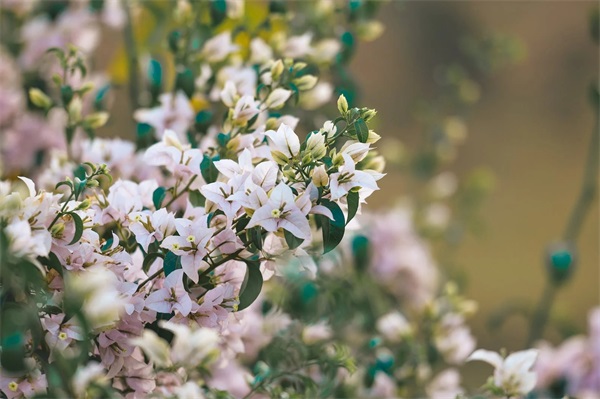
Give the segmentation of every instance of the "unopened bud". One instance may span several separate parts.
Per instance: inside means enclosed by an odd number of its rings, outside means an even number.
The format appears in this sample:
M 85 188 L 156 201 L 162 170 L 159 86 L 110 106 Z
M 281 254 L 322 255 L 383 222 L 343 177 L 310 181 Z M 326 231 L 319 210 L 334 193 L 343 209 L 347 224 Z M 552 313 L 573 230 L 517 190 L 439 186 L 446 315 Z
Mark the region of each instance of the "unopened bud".
M 293 80 L 293 83 L 297 86 L 298 90 L 303 91 L 309 90 L 313 88 L 316 84 L 318 80 L 319 79 L 315 76 L 311 75 L 305 75 L 301 77 Z
M 90 115 L 86 117 L 85 118 L 83 122 L 85 126 L 90 128 L 95 129 L 99 128 L 105 125 L 110 115 L 106 112 L 98 112 Z
M 284 70 L 284 65 L 282 61 L 283 60 L 277 60 L 273 65 L 271 68 L 271 74 L 273 81 L 278 81 L 281 76 Z
M 312 182 L 314 183 L 316 187 L 323 187 L 328 185 L 329 181 L 329 177 L 327 173 L 324 165 L 321 165 L 313 170 L 312 178 Z
M 283 166 L 284 165 L 288 164 L 289 160 L 289 159 L 286 155 L 279 151 L 274 150 L 270 152 L 273 158 L 276 163 Z
M 266 107 L 270 109 L 278 109 L 282 107 L 292 94 L 292 91 L 281 88 L 277 88 L 270 93 L 265 102 Z
M 348 103 L 344 95 L 340 95 L 337 102 L 337 106 L 340 113 L 340 114 L 345 115 L 348 111 Z
M 35 88 L 31 88 L 29 91 L 29 97 L 32 103 L 38 107 L 45 110 L 49 109 L 52 105 L 52 100 L 43 92 L 39 89 Z
M 77 97 L 73 99 L 72 99 L 70 103 L 69 102 L 68 111 L 69 119 L 74 122 L 78 122 L 81 118 L 82 104 L 81 98 Z
M 308 139 L 306 148 L 310 153 L 313 159 L 317 160 L 320 159 L 326 155 L 325 136 L 319 133 L 316 133 L 311 135 Z
M 60 238 L 62 237 L 64 233 L 65 227 L 64 223 L 56 223 L 51 227 L 50 232 L 53 238 Z

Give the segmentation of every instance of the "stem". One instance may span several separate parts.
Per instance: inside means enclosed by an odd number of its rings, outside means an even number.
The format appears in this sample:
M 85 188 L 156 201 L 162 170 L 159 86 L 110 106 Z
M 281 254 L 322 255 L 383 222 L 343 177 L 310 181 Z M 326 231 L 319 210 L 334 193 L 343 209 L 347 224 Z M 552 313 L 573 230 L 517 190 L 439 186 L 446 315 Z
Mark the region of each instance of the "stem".
M 137 293 L 144 285 L 145 285 L 163 273 L 163 269 L 162 268 L 160 269 L 141 283 L 136 290 Z
M 596 119 L 588 151 L 582 183 L 578 199 L 572 211 L 563 235 L 563 240 L 570 243 L 575 243 L 581 231 L 586 216 L 595 197 L 598 185 L 600 134 L 600 115 L 596 112 Z M 547 323 L 559 285 L 549 278 L 532 318 L 530 326 L 530 332 L 526 346 L 529 347 L 536 341 L 542 337 L 546 323 Z
M 194 175 L 190 180 L 183 190 L 173 196 L 163 207 L 166 208 L 170 205 L 184 193 L 188 190 L 193 182 L 194 182 L 198 175 Z
M 598 182 L 598 167 L 600 152 L 600 117 L 597 113 L 595 127 L 588 150 L 587 158 L 584 175 L 579 197 L 573 209 L 563 236 L 564 240 L 569 241 L 575 241 L 578 237 L 581 231 L 585 217 L 591 205 L 596 194 Z
M 67 200 L 64 202 L 62 207 L 60 211 L 56 216 L 51 223 L 48 228 L 49 231 L 53 226 L 63 214 L 66 209 L 67 206 L 69 201 L 73 198 L 74 194 L 72 191 L 71 193 Z
M 139 84 L 138 74 L 139 70 L 139 62 L 135 40 L 134 36 L 133 21 L 130 8 L 132 6 L 128 0 L 123 0 L 123 8 L 125 12 L 127 22 L 124 31 L 124 36 L 126 51 L 128 55 L 129 79 L 129 91 L 131 106 L 135 111 L 139 106 L 138 102 Z
M 526 343 L 527 348 L 531 347 L 543 334 L 544 328 L 548 320 L 549 316 L 558 288 L 549 278 L 542 294 L 532 318 L 530 328 L 530 333 Z

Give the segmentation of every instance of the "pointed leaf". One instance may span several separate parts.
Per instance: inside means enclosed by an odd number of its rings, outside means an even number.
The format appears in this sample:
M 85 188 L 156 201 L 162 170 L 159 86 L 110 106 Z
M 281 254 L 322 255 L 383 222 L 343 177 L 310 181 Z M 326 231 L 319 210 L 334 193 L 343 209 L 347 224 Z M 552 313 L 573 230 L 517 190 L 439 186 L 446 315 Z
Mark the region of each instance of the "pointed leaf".
M 321 215 L 316 215 L 321 225 L 323 235 L 324 253 L 330 252 L 332 250 L 340 243 L 344 235 L 345 229 L 345 222 L 344 215 L 340 207 L 334 202 L 328 200 L 322 199 L 321 204 L 329 209 L 332 213 L 334 220 L 330 220 L 328 217 Z
M 366 143 L 368 139 L 369 133 L 369 131 L 366 123 L 363 118 L 359 118 L 354 122 L 354 126 L 357 136 L 358 140 L 362 143 Z
M 164 258 L 163 268 L 165 276 L 167 276 L 174 271 L 181 268 L 180 257 L 174 254 L 173 252 L 169 251 Z
M 263 283 L 262 274 L 260 270 L 260 262 L 254 261 L 246 261 L 247 269 L 245 276 L 240 289 L 238 311 L 245 309 L 253 303 L 261 292 Z
M 66 214 L 68 214 L 71 216 L 75 225 L 75 230 L 76 228 L 72 241 L 67 245 L 71 245 L 79 241 L 82 236 L 84 228 L 82 219 L 81 218 L 77 213 L 73 212 L 70 212 Z
M 350 191 L 347 196 L 348 214 L 348 219 L 345 224 L 347 224 L 353 219 L 357 212 L 360 200 L 358 191 Z
M 158 188 L 154 190 L 152 199 L 154 205 L 157 210 L 161 208 L 161 205 L 166 195 L 166 189 L 163 187 L 158 187 Z

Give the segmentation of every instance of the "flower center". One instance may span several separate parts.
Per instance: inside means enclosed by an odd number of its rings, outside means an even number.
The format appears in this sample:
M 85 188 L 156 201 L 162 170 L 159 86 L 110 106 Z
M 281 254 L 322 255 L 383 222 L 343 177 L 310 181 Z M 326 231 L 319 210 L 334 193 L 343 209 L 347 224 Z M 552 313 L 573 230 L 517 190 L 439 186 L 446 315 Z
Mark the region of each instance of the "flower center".
M 67 334 L 64 332 L 60 332 L 58 335 L 58 337 L 60 340 L 64 340 L 67 339 Z
M 9 390 L 16 392 L 18 388 L 18 384 L 14 381 L 11 381 L 8 385 Z
M 173 243 L 172 248 L 172 249 L 177 250 L 180 248 L 180 247 L 178 243 Z
M 277 218 L 279 218 L 281 215 L 281 211 L 278 209 L 273 209 L 271 212 L 272 217 Z
M 191 243 L 194 242 L 195 242 L 195 236 L 193 235 L 189 235 L 186 240 Z

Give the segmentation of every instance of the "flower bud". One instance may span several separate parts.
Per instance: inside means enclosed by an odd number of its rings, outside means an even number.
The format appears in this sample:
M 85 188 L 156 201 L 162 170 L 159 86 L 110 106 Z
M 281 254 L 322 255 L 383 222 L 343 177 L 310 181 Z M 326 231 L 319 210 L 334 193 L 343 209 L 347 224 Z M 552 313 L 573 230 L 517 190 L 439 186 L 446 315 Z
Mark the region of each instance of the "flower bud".
M 369 130 L 369 132 L 368 137 L 366 143 L 372 144 L 373 143 L 378 142 L 381 137 L 381 136 L 372 130 Z
M 49 109 L 52 105 L 52 100 L 43 92 L 39 89 L 35 88 L 31 88 L 29 91 L 29 97 L 32 103 L 38 107 L 45 109 Z
M 282 107 L 292 94 L 292 91 L 281 88 L 277 88 L 270 93 L 265 102 L 265 105 L 270 109 L 278 109 Z
M 76 122 L 80 120 L 81 119 L 82 103 L 81 99 L 79 97 L 75 97 L 77 98 L 72 99 L 68 106 L 68 112 L 69 118 L 72 122 Z
M 323 187 L 328 185 L 329 181 L 329 177 L 327 173 L 324 165 L 320 165 L 313 170 L 312 178 L 312 182 L 314 183 L 316 187 Z
M 289 160 L 289 159 L 286 155 L 279 151 L 274 150 L 270 152 L 273 158 L 276 163 L 282 166 L 288 164 Z
M 326 155 L 325 136 L 319 133 L 317 133 L 312 135 L 308 138 L 307 143 L 306 150 L 309 151 L 313 159 L 317 160 L 320 159 Z
M 282 60 L 280 59 L 275 62 L 271 68 L 271 76 L 273 80 L 274 81 L 278 81 L 281 76 L 284 70 L 284 66 Z
M 95 87 L 94 83 L 92 82 L 85 82 L 80 88 L 79 90 L 80 94 L 84 94 L 94 89 Z
M 51 227 L 50 232 L 53 238 L 62 238 L 64 233 L 65 227 L 64 223 L 57 223 Z
M 297 86 L 298 90 L 303 91 L 312 89 L 316 84 L 318 80 L 319 79 L 315 76 L 311 75 L 305 75 L 301 77 L 293 80 L 293 83 Z
M 348 103 L 344 95 L 340 95 L 337 102 L 337 106 L 340 113 L 340 114 L 345 115 L 348 111 Z
M 373 109 L 369 109 L 365 111 L 362 116 L 365 121 L 365 122 L 369 122 L 377 113 L 377 111 Z
M 110 115 L 106 112 L 97 112 L 85 117 L 83 122 L 85 127 L 90 127 L 88 128 L 96 129 L 101 127 L 105 125 Z

